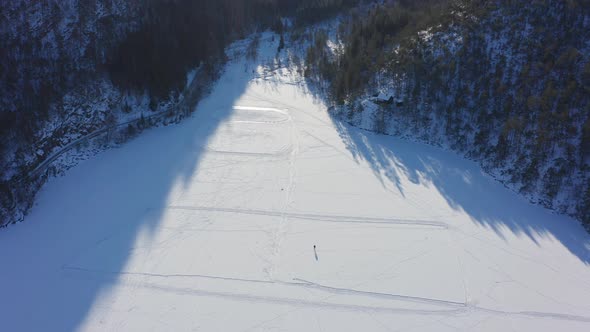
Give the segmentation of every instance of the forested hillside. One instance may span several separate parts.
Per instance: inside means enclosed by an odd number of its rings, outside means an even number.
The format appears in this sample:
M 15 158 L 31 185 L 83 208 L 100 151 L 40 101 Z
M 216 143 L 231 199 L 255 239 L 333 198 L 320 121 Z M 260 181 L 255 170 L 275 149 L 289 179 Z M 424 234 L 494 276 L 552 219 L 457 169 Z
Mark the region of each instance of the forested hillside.
M 110 0 L 15 0 L 3 2 L 0 8 L 0 171 L 0 226 L 18 219 L 29 207 L 36 192 L 48 174 L 32 172 L 64 147 L 92 133 L 135 120 L 125 131 L 131 135 L 151 124 L 143 119 L 160 112 L 174 113 L 173 105 L 184 99 L 189 81 L 200 71 L 207 71 L 224 61 L 224 49 L 231 41 L 257 30 L 269 28 L 282 32 L 283 17 L 291 17 L 290 22 L 301 25 L 318 21 L 358 2 L 354 0 L 222 0 L 218 1 L 196 0 L 151 0 L 119 2 Z M 51 173 L 61 171 L 58 166 Z
M 319 31 L 307 53 L 307 78 L 317 83 L 328 84 L 327 94 L 335 105 L 334 114 L 364 128 L 384 133 L 409 137 L 450 148 L 480 162 L 488 172 L 533 201 L 578 218 L 590 227 L 590 43 L 590 2 L 585 0 L 501 1 L 425 1 L 388 2 L 354 11 L 340 23 L 336 35 Z
M 21 218 L 48 175 L 61 172 L 60 166 L 42 168 L 62 149 L 97 132 L 104 136 L 101 144 L 135 135 L 144 128 L 160 122 L 159 113 L 175 121 L 186 115 L 186 103 L 195 104 L 200 96 L 190 84 L 194 79 L 205 85 L 214 79 L 226 56 L 224 49 L 229 43 L 256 30 L 273 29 L 283 40 L 287 26 L 293 29 L 292 41 L 307 33 L 309 26 L 343 12 L 336 27 L 316 30 L 305 56 L 305 73 L 309 81 L 326 88 L 325 95 L 334 104 L 333 113 L 364 129 L 419 139 L 432 144 L 445 146 L 480 162 L 489 173 L 532 200 L 590 223 L 590 32 L 590 2 L 586 0 L 491 1 L 473 0 L 369 1 L 347 0 L 158 0 L 127 2 L 104 0 L 35 1 L 15 0 L 0 7 L 0 225 Z M 174 106 L 185 103 L 182 113 Z

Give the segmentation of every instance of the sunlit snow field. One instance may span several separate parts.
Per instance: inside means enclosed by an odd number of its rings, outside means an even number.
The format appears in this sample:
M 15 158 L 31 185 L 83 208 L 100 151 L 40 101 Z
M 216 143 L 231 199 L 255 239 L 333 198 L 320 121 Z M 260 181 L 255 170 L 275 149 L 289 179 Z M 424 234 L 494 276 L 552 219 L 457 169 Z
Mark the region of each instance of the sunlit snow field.
M 149 130 L 122 147 L 108 151 L 71 169 L 65 176 L 51 180 L 40 193 L 36 205 L 23 223 L 0 231 L 0 323 L 3 331 L 419 331 L 590 331 L 590 238 L 577 222 L 532 205 L 484 174 L 476 164 L 437 148 L 362 131 L 330 117 L 325 106 L 315 98 L 299 75 L 284 68 L 268 69 L 276 53 L 276 43 L 265 39 L 257 62 L 232 60 L 210 96 L 201 102 L 193 116 L 180 124 Z

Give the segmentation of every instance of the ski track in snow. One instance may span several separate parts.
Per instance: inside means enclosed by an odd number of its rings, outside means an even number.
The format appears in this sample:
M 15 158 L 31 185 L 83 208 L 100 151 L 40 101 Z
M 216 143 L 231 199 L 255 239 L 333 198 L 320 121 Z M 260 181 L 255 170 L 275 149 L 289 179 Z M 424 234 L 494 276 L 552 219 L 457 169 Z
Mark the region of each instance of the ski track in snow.
M 302 279 L 294 278 L 295 283 L 275 280 L 255 280 L 217 276 L 184 274 L 159 274 L 135 272 L 112 272 L 98 271 L 74 267 L 63 267 L 63 270 L 70 271 L 103 275 L 110 275 L 157 278 L 167 279 L 172 278 L 183 278 L 206 279 L 270 285 L 316 289 L 327 293 L 367 297 L 381 299 L 416 303 L 449 308 L 436 310 L 418 309 L 390 308 L 381 306 L 369 306 L 299 300 L 274 296 L 259 296 L 255 294 L 222 292 L 209 291 L 205 289 L 165 287 L 156 283 L 142 282 L 125 282 L 134 287 L 141 287 L 190 296 L 207 296 L 228 298 L 237 300 L 268 303 L 287 304 L 298 306 L 308 306 L 321 308 L 338 309 L 357 311 L 376 311 L 433 315 L 442 315 L 467 313 L 471 311 L 477 311 L 505 316 L 523 316 L 585 322 L 590 322 L 590 317 L 548 312 L 522 311 L 513 312 L 486 308 L 473 305 L 466 303 L 436 299 L 384 293 L 362 291 L 351 289 L 326 286 Z
M 271 211 L 248 209 L 210 207 L 188 206 L 168 206 L 169 209 L 219 212 L 268 216 L 274 216 L 288 218 L 310 220 L 314 220 L 323 222 L 340 223 L 363 224 L 388 225 L 421 226 L 446 229 L 449 227 L 447 223 L 439 221 L 429 220 L 400 219 L 398 218 L 383 218 L 356 216 L 330 215 L 302 213 Z
M 0 232 L 0 250 L 7 253 L 0 262 L 0 308 L 3 330 L 104 331 L 172 330 L 399 331 L 505 331 L 590 330 L 590 240 L 578 224 L 520 200 L 466 161 L 439 149 L 362 131 L 330 117 L 324 104 L 315 99 L 305 81 L 294 72 L 287 73 L 274 61 L 277 43 L 269 36 L 262 38 L 259 62 L 232 59 L 210 96 L 201 102 L 193 117 L 178 125 L 152 129 L 118 149 L 108 151 L 72 169 L 64 177 L 51 180 L 41 192 L 37 203 L 24 223 Z

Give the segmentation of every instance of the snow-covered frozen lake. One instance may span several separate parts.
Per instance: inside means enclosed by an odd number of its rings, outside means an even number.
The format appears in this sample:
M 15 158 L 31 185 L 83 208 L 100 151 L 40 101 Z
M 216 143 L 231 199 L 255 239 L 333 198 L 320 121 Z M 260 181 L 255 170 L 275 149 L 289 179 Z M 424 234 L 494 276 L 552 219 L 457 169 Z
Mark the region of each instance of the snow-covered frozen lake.
M 194 116 L 180 124 L 150 130 L 119 148 L 110 150 L 71 169 L 65 176 L 51 180 L 40 193 L 37 204 L 23 223 L 0 231 L 0 330 L 7 331 L 427 331 L 590 331 L 590 238 L 577 222 L 530 204 L 482 173 L 477 165 L 441 149 L 361 131 L 329 117 L 325 106 L 315 100 L 296 75 L 280 70 L 270 73 L 239 60 L 230 64 L 210 96 L 200 104 Z

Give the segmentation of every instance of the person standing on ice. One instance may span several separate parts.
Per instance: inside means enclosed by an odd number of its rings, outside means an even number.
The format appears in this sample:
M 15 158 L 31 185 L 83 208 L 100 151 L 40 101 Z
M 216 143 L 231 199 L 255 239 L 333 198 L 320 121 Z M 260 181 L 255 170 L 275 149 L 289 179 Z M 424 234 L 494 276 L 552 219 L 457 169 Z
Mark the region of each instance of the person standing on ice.
M 314 253 L 316 261 L 318 261 L 318 257 L 316 249 L 316 245 L 313 246 L 314 252 Z

